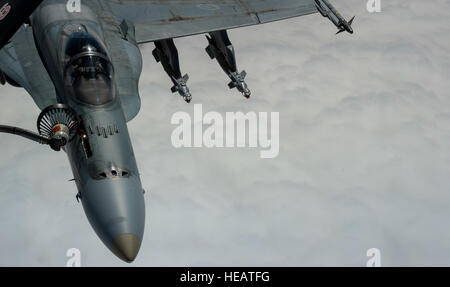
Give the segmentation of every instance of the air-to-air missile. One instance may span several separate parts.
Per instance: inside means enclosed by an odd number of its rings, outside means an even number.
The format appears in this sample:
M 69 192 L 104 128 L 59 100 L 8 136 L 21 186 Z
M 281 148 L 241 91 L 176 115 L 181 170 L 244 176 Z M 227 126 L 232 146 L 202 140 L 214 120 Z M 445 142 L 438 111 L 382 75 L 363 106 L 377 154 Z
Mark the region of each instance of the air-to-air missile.
M 338 32 L 336 34 L 346 31 L 351 34 L 353 34 L 353 30 L 351 26 L 353 21 L 355 17 L 354 17 L 349 21 L 347 22 L 343 17 L 336 9 L 328 0 L 315 0 L 316 4 L 316 6 L 318 10 L 322 16 L 327 18 L 338 28 Z

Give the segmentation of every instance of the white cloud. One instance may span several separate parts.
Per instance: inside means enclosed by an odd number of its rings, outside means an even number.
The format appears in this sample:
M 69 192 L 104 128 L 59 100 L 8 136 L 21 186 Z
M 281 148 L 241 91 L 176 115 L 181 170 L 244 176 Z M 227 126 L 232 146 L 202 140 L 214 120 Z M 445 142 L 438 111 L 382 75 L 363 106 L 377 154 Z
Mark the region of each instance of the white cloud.
M 364 0 L 346 0 L 338 5 L 347 18 L 356 14 L 354 35 L 334 35 L 336 29 L 324 18 L 313 15 L 282 22 L 230 31 L 230 36 L 235 46 L 239 67 L 246 70 L 253 96 L 249 101 L 227 87 L 228 79 L 214 61 L 210 61 L 203 49 L 207 43 L 203 36 L 177 39 L 183 71 L 189 73 L 193 103 L 202 103 L 204 111 L 280 111 L 280 157 L 272 160 L 261 160 L 256 149 L 174 149 L 169 142 L 173 127 L 169 121 L 174 112 L 182 110 L 192 113 L 193 105 L 187 105 L 180 97 L 170 94 L 170 81 L 151 56 L 152 44 L 143 46 L 144 69 L 141 81 L 142 110 L 129 126 L 142 178 L 146 190 L 147 220 L 145 239 L 135 265 L 155 266 L 192 265 L 264 265 L 365 266 L 367 249 L 374 247 L 381 249 L 382 265 L 450 265 L 450 234 L 445 227 L 450 220 L 448 188 L 450 184 L 450 106 L 449 89 L 450 59 L 447 54 L 450 46 L 448 19 L 450 4 L 446 1 L 383 1 L 383 13 L 368 14 Z M 0 225 L 2 229 L 0 265 L 65 265 L 65 251 L 73 246 L 81 250 L 83 265 L 124 265 L 105 248 L 88 224 L 80 204 L 75 201 L 76 187 L 69 180 L 72 175 L 65 155 L 11 136 L 1 135 L 0 168 Z M 39 111 L 30 98 L 20 89 L 1 87 L 0 106 L 0 122 L 32 129 Z

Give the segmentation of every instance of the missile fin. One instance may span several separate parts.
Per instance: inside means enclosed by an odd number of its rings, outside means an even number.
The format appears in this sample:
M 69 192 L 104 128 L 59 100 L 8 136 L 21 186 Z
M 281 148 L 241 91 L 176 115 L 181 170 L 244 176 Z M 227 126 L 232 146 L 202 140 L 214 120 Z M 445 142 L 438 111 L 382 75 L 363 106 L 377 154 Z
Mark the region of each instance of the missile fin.
M 350 26 L 351 26 L 355 17 L 354 15 L 348 23 Z
M 215 57 L 215 55 L 212 49 L 212 46 L 210 45 L 208 45 L 205 50 L 211 59 L 214 59 Z
M 158 62 L 159 64 L 160 60 L 159 53 L 158 54 L 158 50 L 156 47 L 152 52 L 153 55 L 157 63 Z

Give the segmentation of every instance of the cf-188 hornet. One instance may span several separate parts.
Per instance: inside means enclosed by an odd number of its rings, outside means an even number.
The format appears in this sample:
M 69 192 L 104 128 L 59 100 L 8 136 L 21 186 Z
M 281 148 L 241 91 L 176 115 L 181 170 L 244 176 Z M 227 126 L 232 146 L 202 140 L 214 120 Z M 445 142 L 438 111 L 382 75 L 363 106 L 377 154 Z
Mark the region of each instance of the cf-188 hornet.
M 181 72 L 178 52 L 173 39 L 196 34 L 206 34 L 206 52 L 211 59 L 215 59 L 229 78 L 228 88 L 235 88 L 247 98 L 251 93 L 245 80 L 246 72 L 238 70 L 234 48 L 227 33 L 229 29 L 265 23 L 319 12 L 330 19 L 339 29 L 351 32 L 351 21 L 347 23 L 327 0 L 167 0 L 163 1 L 143 0 L 138 1 L 126 0 L 0 0 L 0 83 L 25 88 L 42 112 L 37 118 L 37 133 L 11 126 L 0 126 L 0 132 L 18 135 L 67 153 L 77 188 L 76 200 L 80 200 L 90 223 L 100 239 L 116 256 L 129 263 L 136 258 L 143 238 L 145 221 L 144 193 L 126 122 L 133 119 L 140 111 L 140 100 L 138 84 L 142 68 L 142 58 L 139 45 L 152 42 L 156 45 L 152 55 L 162 66 L 173 84 L 171 91 L 178 94 L 189 103 L 192 99 L 191 91 L 187 85 L 189 77 Z

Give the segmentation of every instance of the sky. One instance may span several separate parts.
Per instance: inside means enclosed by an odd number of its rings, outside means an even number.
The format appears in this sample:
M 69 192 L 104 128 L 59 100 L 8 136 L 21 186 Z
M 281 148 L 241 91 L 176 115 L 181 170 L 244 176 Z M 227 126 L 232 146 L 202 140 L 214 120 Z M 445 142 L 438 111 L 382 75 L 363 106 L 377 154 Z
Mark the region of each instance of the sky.
M 342 0 L 334 3 L 346 18 L 356 15 L 353 26 L 356 33 L 335 35 L 336 29 L 329 21 L 317 14 L 279 22 L 229 31 L 240 70 L 245 69 L 252 97 L 247 101 L 237 91 L 227 89 L 228 79 L 220 68 L 204 51 L 207 42 L 203 35 L 174 40 L 179 50 L 182 70 L 190 75 L 189 85 L 194 101 L 187 105 L 179 96 L 170 94 L 171 82 L 152 56 L 153 44 L 142 45 L 144 66 L 140 82 L 141 112 L 128 124 L 146 196 L 146 229 L 140 253 L 132 266 L 366 266 L 368 248 L 380 249 L 382 266 L 450 266 L 450 80 L 450 37 L 450 2 L 445 0 L 426 1 L 410 0 L 382 1 L 382 13 L 368 13 L 365 0 Z M 9 135 L 0 135 L 0 228 L 0 266 L 66 266 L 66 250 L 77 247 L 81 252 L 81 266 L 130 266 L 116 258 L 96 236 L 75 196 L 77 192 L 66 155 Z M 204 112 L 279 112 L 280 148 L 278 158 L 261 159 L 256 148 L 174 148 L 171 143 L 171 135 L 175 127 L 170 121 L 173 114 L 182 111 L 193 114 L 193 104 L 202 104 Z M 0 123 L 34 130 L 39 110 L 23 89 L 0 87 Z

